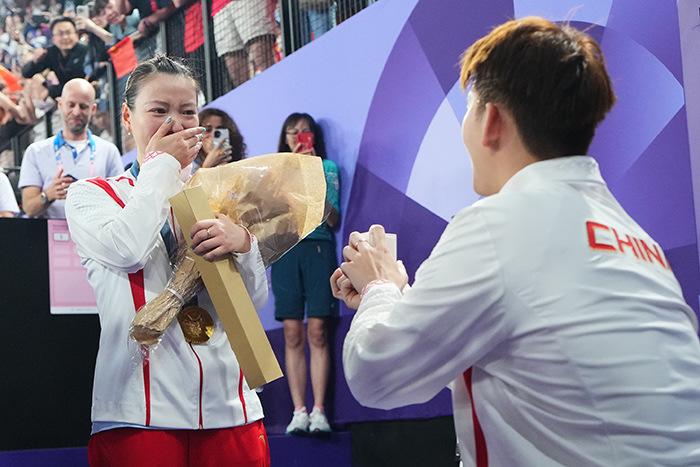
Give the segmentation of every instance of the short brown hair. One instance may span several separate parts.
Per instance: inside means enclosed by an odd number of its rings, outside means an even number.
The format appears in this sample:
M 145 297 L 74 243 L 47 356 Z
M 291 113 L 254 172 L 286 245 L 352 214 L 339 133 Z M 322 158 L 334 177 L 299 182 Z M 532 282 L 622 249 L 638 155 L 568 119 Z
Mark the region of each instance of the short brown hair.
M 568 25 L 560 26 L 542 18 L 529 17 L 503 23 L 468 48 L 463 55 L 460 80 L 463 88 L 473 85 L 478 95 L 480 110 L 488 102 L 503 104 L 512 113 L 524 144 L 533 155 L 543 159 L 572 155 L 585 155 L 593 138 L 596 126 L 602 121 L 615 102 L 615 97 L 600 47 L 592 37 Z

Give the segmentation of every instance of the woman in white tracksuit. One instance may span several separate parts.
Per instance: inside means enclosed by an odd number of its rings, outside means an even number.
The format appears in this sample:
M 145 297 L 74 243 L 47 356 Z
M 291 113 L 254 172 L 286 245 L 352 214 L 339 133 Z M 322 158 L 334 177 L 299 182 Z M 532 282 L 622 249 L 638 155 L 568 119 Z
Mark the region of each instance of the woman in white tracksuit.
M 139 155 L 135 164 L 121 176 L 108 179 L 90 179 L 74 183 L 69 192 L 66 209 L 69 228 L 96 296 L 101 326 L 100 342 L 95 371 L 92 411 L 93 426 L 88 451 L 91 466 L 126 465 L 208 466 L 229 465 L 256 467 L 270 465 L 261 404 L 255 392 L 249 389 L 206 290 L 198 293 L 196 306 L 213 319 L 214 333 L 205 344 L 188 343 L 178 322 L 168 328 L 158 346 L 142 355 L 128 336 L 130 324 L 139 307 L 163 291 L 171 273 L 169 252 L 184 242 L 182 235 L 192 235 L 194 252 L 211 261 L 233 256 L 254 304 L 259 307 L 267 300 L 266 276 L 255 238 L 225 216 L 198 222 L 189 233 L 178 231 L 168 200 L 182 189 L 185 175 L 199 151 L 204 130 L 197 123 L 197 85 L 188 67 L 161 55 L 139 65 L 128 79 L 122 113 L 124 127 L 133 134 Z

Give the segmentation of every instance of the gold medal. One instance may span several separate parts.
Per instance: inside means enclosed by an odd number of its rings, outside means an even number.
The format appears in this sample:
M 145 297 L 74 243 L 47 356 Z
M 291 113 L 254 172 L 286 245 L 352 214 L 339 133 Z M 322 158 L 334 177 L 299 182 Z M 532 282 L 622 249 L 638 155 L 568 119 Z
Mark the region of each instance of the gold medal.
M 177 318 L 185 338 L 188 343 L 195 344 L 205 344 L 213 334 L 214 330 L 214 323 L 210 314 L 202 308 L 197 306 L 188 306 L 178 313 Z

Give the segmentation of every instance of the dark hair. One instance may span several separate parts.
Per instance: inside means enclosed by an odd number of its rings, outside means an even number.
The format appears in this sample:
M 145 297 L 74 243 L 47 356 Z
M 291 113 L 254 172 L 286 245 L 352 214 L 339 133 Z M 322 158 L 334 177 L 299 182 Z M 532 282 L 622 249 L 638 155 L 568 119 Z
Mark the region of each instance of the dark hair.
M 477 110 L 482 112 L 487 102 L 503 104 L 513 115 L 520 135 L 527 149 L 538 158 L 547 159 L 564 156 L 586 154 L 596 128 L 614 104 L 615 96 L 599 45 L 588 35 L 568 25 L 560 26 L 539 17 L 529 17 L 504 23 L 473 44 L 463 55 L 460 79 L 463 89 L 472 83 L 479 99 Z
M 49 30 L 53 36 L 53 32 L 54 28 L 57 24 L 66 22 L 71 24 L 76 31 L 77 33 L 77 27 L 75 22 L 72 18 L 64 16 L 59 16 L 54 19 L 50 22 L 49 29 Z
M 133 110 L 136 98 L 140 90 L 142 82 L 153 74 L 160 73 L 168 74 L 178 76 L 184 76 L 192 79 L 195 83 L 197 94 L 199 94 L 200 86 L 191 69 L 181 61 L 162 54 L 158 54 L 152 58 L 140 63 L 132 72 L 126 82 L 124 93 L 124 99 L 128 107 Z
M 99 16 L 104 10 L 109 2 L 109 0 L 95 0 L 91 9 L 91 15 L 92 17 L 97 16 Z
M 221 118 L 223 126 L 229 130 L 229 143 L 232 149 L 232 162 L 241 160 L 245 156 L 246 146 L 244 142 L 243 137 L 234 120 L 224 111 L 214 108 L 208 108 L 201 111 L 199 114 L 200 127 L 204 119 L 214 116 Z
M 296 113 L 296 112 L 289 115 L 284 121 L 279 138 L 278 147 L 278 152 L 292 152 L 293 149 L 288 146 L 286 138 L 286 133 L 287 129 L 294 126 L 301 120 L 307 120 L 314 137 L 314 150 L 318 156 L 324 159 L 326 158 L 326 151 L 325 142 L 322 129 L 310 115 L 306 113 Z

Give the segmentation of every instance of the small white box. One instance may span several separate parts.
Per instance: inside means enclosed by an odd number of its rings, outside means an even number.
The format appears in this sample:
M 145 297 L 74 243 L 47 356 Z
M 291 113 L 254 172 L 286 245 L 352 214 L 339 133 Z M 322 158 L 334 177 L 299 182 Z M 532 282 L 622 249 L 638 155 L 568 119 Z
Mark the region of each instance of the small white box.
M 393 259 L 397 261 L 397 235 L 392 233 L 386 233 L 386 238 L 388 250 Z M 362 239 L 367 240 L 370 244 L 370 246 L 374 246 L 371 240 L 368 231 L 360 234 Z

